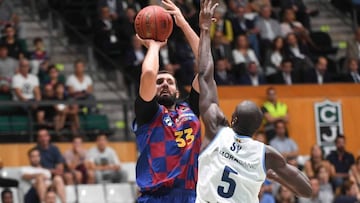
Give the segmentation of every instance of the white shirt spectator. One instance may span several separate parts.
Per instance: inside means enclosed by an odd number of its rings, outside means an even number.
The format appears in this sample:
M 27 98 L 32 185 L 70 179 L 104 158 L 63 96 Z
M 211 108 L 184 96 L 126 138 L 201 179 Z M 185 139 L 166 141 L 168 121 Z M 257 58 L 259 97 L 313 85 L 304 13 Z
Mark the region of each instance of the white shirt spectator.
M 285 138 L 280 138 L 277 136 L 271 140 L 269 145 L 273 147 L 281 153 L 286 153 L 299 150 L 298 149 L 298 147 L 294 140 L 290 139 L 292 138 L 283 137 Z
M 29 175 L 42 174 L 46 177 L 46 184 L 49 185 L 51 184 L 51 172 L 47 169 L 39 167 L 27 166 L 21 168 L 21 176 L 25 175 Z M 30 181 L 32 185 L 33 184 L 35 183 L 35 179 L 33 179 Z
M 21 93 L 25 99 L 29 100 L 35 98 L 34 91 L 35 88 L 39 86 L 39 81 L 37 77 L 37 76 L 30 74 L 27 75 L 27 77 L 25 77 L 19 73 L 15 75 L 12 80 L 12 87 L 13 89 L 17 88 L 20 89 Z M 19 100 L 15 94 L 14 95 L 14 100 Z
M 320 72 L 316 71 L 317 75 L 317 78 L 318 84 L 323 84 L 323 79 L 324 79 L 322 74 Z
M 281 62 L 283 59 L 282 55 L 277 50 L 275 53 L 274 51 L 271 55 L 271 61 L 276 67 L 280 67 Z
M 104 151 L 102 152 L 101 153 L 97 147 L 94 147 L 87 151 L 86 160 L 87 160 L 96 164 L 94 165 L 110 165 L 108 164 L 115 165 L 120 165 L 120 161 L 117 155 L 113 149 L 109 147 L 106 147 Z
M 251 62 L 251 61 L 255 62 L 259 67 L 259 62 L 253 50 L 252 49 L 248 49 L 247 52 L 247 57 L 245 56 L 239 51 L 235 49 L 232 52 L 234 60 L 234 64 L 247 63 Z
M 66 83 L 67 86 L 71 86 L 74 90 L 75 92 L 79 92 L 83 91 L 88 89 L 87 88 L 93 84 L 93 82 L 91 78 L 87 75 L 84 75 L 84 78 L 82 82 L 81 83 L 74 74 L 70 75 Z

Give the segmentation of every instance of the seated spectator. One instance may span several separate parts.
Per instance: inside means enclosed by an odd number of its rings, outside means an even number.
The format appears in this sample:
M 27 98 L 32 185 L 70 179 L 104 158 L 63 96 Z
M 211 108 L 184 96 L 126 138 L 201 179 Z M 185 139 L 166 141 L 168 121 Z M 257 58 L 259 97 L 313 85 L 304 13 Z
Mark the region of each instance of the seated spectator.
M 360 199 L 359 193 L 356 185 L 353 181 L 349 180 L 346 180 L 341 186 L 339 194 L 336 197 L 334 201 L 334 203 L 357 203 Z
M 347 61 L 347 69 L 348 73 L 343 76 L 343 80 L 342 81 L 350 83 L 360 83 L 360 76 L 359 72 L 358 63 L 357 59 L 353 58 Z
M 330 83 L 332 82 L 332 78 L 330 74 L 327 70 L 328 69 L 327 64 L 327 59 L 324 57 L 319 57 L 315 66 L 315 68 L 312 68 L 310 69 L 305 73 L 304 80 L 305 83 L 312 83 L 319 84 Z
M 286 123 L 289 121 L 288 110 L 288 108 L 286 104 L 277 100 L 277 94 L 275 88 L 271 87 L 268 87 L 266 91 L 267 100 L 263 103 L 262 108 L 261 108 L 264 115 L 264 129 L 268 143 L 272 140 L 275 135 L 275 123 L 280 120 Z
M 321 165 L 320 165 L 315 172 L 315 177 L 319 180 L 320 186 L 319 199 L 323 201 L 321 202 L 333 202 L 334 196 L 334 190 L 330 182 L 330 177 L 329 172 L 325 166 Z
M 108 143 L 106 134 L 99 134 L 96 139 L 96 146 L 95 146 L 88 150 L 86 157 L 88 170 L 94 171 L 97 183 L 110 182 L 117 183 L 121 181 L 122 177 L 120 161 L 115 151 L 111 147 L 107 146 Z
M 54 124 L 55 130 L 58 134 L 64 128 L 67 120 L 71 123 L 70 124 L 71 131 L 73 135 L 77 135 L 80 127 L 79 114 L 78 116 L 79 110 L 78 105 L 76 104 L 69 104 L 67 105 L 59 103 L 59 104 L 53 106 L 53 107 L 55 111 Z M 63 83 L 57 83 L 54 88 L 54 100 L 61 102 L 62 101 L 66 101 L 67 99 L 65 92 L 65 88 Z
M 45 199 L 44 203 L 54 203 L 58 202 L 56 200 L 56 196 L 55 192 L 51 189 L 50 189 L 46 192 Z
M 319 167 L 325 167 L 330 176 L 331 177 L 335 175 L 335 169 L 333 165 L 328 161 L 324 159 L 322 150 L 321 149 L 319 145 L 313 145 L 311 149 L 310 158 L 310 159 L 305 162 L 304 167 L 304 171 L 308 178 L 309 177 L 313 177 L 315 176 L 315 172 L 317 171 Z
M 234 61 L 234 65 L 238 65 L 242 63 L 246 63 L 246 64 L 252 61 L 254 61 L 258 66 L 260 65 L 256 55 L 254 51 L 249 47 L 248 42 L 246 35 L 239 35 L 236 39 L 236 48 L 232 50 L 232 53 Z
M 232 25 L 230 20 L 224 18 L 224 14 L 222 11 L 218 10 L 216 10 L 214 14 L 214 18 L 216 19 L 216 22 L 213 22 L 210 27 L 210 34 L 211 40 L 214 40 L 215 36 L 216 35 L 221 36 L 220 41 L 221 43 L 229 45 L 230 44 L 233 42 L 234 36 Z
M 354 33 L 354 37 L 347 42 L 346 50 L 346 54 L 347 60 L 352 59 L 357 59 L 355 60 L 360 61 L 360 47 L 358 45 L 360 42 L 360 28 L 358 27 Z
M 37 110 L 37 125 L 41 127 L 48 128 L 53 128 L 54 124 L 53 122 L 56 114 L 54 107 L 46 105 L 47 106 L 40 106 Z M 54 100 L 55 94 L 54 88 L 50 85 L 46 85 L 43 89 L 43 94 L 42 100 L 47 101 Z
M 49 58 L 48 53 L 46 52 L 42 38 L 38 37 L 33 40 L 33 44 L 35 48 L 35 50 L 31 52 L 29 57 L 31 64 L 31 73 L 35 75 L 37 75 L 39 72 L 39 67 L 41 63 L 42 62 L 47 59 Z
M 310 183 L 312 190 L 312 194 L 310 198 L 299 198 L 299 199 L 298 203 L 321 203 L 322 201 L 320 199 L 320 187 L 319 180 L 317 178 L 313 177 L 311 178 L 310 179 Z
M 1 193 L 1 202 L 4 203 L 14 203 L 13 193 L 12 193 L 11 189 L 7 188 L 4 188 L 2 192 Z
M 69 95 L 72 98 L 76 100 L 81 100 L 94 101 L 95 99 L 93 95 L 93 82 L 90 76 L 86 74 L 85 73 L 85 62 L 81 60 L 78 60 L 74 62 L 75 73 L 69 76 L 66 82 L 66 85 L 68 89 Z M 93 106 L 89 104 L 88 108 L 90 108 L 90 112 L 94 111 Z
M 40 101 L 41 99 L 41 94 L 39 86 L 39 81 L 36 75 L 29 74 L 29 61 L 25 59 L 21 59 L 19 63 L 19 73 L 17 73 L 14 77 L 13 75 L 12 83 L 12 87 L 14 90 L 14 100 L 19 101 Z
M 297 157 L 298 155 L 298 147 L 294 140 L 286 136 L 286 129 L 285 122 L 280 120 L 275 123 L 275 130 L 276 136 L 270 142 L 270 146 L 274 147 L 277 150 L 283 155 L 285 159 L 292 159 Z
M 333 177 L 333 185 L 336 187 L 341 186 L 345 179 L 349 178 L 349 174 L 350 168 L 354 163 L 354 156 L 350 153 L 346 151 L 345 144 L 345 137 L 341 135 L 335 139 L 336 150 L 331 152 L 327 157 L 327 160 L 335 167 L 335 171 L 336 171 L 335 177 Z
M 265 55 L 264 60 L 264 71 L 265 75 L 270 75 L 274 73 L 279 70 L 280 70 L 281 64 L 281 63 L 285 57 L 284 46 L 284 41 L 282 37 L 276 37 L 272 42 L 271 49 L 268 49 Z
M 259 30 L 260 42 L 261 53 L 261 58 L 264 59 L 265 57 L 266 52 L 271 48 L 271 45 L 274 39 L 279 36 L 282 36 L 280 25 L 278 21 L 274 19 L 271 18 L 271 6 L 263 6 L 259 9 L 261 9 L 259 18 L 256 21 L 256 26 Z
M 216 32 L 215 34 L 214 32 L 214 37 L 212 41 L 212 47 L 211 45 L 213 59 L 216 61 L 220 59 L 225 59 L 229 62 L 227 63 L 233 64 L 234 59 L 233 58 L 232 52 L 231 45 L 224 43 L 222 39 L 224 37 L 222 33 L 220 32 Z
M 282 36 L 285 37 L 289 34 L 292 33 L 298 34 L 302 32 L 306 32 L 306 30 L 300 22 L 296 21 L 296 19 L 294 11 L 291 9 L 286 9 L 283 16 L 283 22 L 280 24 Z
M 296 199 L 294 193 L 292 192 L 284 186 L 281 185 L 277 193 L 276 198 L 276 203 L 295 203 L 296 201 Z
M 44 82 L 45 82 L 44 84 L 52 86 L 54 89 L 55 87 L 55 85 L 59 83 L 64 84 L 65 84 L 65 76 L 59 73 L 59 72 L 55 65 L 50 65 L 48 68 L 48 75 L 45 80 Z
M 350 173 L 350 178 L 356 183 L 359 188 L 360 188 L 360 156 L 358 156 L 354 165 L 351 166 Z
M 65 192 L 65 187 L 61 176 L 57 175 L 53 176 L 53 183 L 52 181 L 51 172 L 47 169 L 43 168 L 40 163 L 41 161 L 39 149 L 33 148 L 29 150 L 28 155 L 30 166 L 22 167 L 21 172 L 22 179 L 26 180 L 35 188 L 39 201 L 44 203 L 46 191 L 50 188 L 53 187 L 56 191 L 60 198 L 62 203 L 66 203 Z
M 265 77 L 261 74 L 260 74 L 257 66 L 255 62 L 251 62 L 247 64 L 247 72 L 240 78 L 239 83 L 239 84 L 246 85 L 257 86 L 265 84 Z
M 74 136 L 76 137 L 73 137 L 72 146 L 71 148 L 64 152 L 64 156 L 66 163 L 67 172 L 65 172 L 65 181 L 67 185 L 69 185 L 74 184 L 74 180 L 75 180 L 77 184 L 84 184 L 88 183 L 91 184 L 95 183 L 94 176 L 91 172 L 87 170 L 85 164 L 86 154 L 87 152 L 85 148 L 83 148 L 83 141 L 82 137 L 78 136 Z
M 97 8 L 99 12 L 99 15 L 101 15 L 102 11 L 101 12 L 102 8 L 107 7 L 109 8 L 109 14 L 112 20 L 118 20 L 124 17 L 125 15 L 125 11 L 124 13 L 125 8 L 123 6 L 123 0 L 99 0 L 98 3 Z
M 291 60 L 289 59 L 283 59 L 281 63 L 280 70 L 273 74 L 268 76 L 268 79 L 269 83 L 276 84 L 282 84 L 291 85 L 300 83 L 300 77 L 298 73 L 294 70 L 293 69 L 293 65 Z
M 260 57 L 259 44 L 257 34 L 259 33 L 259 29 L 255 26 L 255 19 L 249 19 L 245 18 L 246 10 L 245 5 L 241 4 L 237 4 L 236 6 L 235 15 L 231 20 L 234 36 L 238 36 L 235 38 L 235 44 L 237 47 L 238 41 L 237 43 L 238 39 L 237 39 L 239 35 L 241 35 L 246 38 L 247 44 L 251 44 L 250 45 L 256 57 Z M 236 57 L 233 58 L 236 60 Z
M 8 50 L 8 55 L 13 58 L 16 59 L 22 59 L 26 57 L 27 55 L 27 53 L 26 42 L 17 38 L 16 36 L 16 32 L 15 28 L 11 25 L 6 25 L 5 28 L 5 37 L 2 38 L 0 43 L 4 44 L 7 46 Z
M 48 71 L 50 66 L 52 66 L 52 63 L 51 65 L 49 59 L 46 59 L 42 61 L 39 65 L 39 69 L 37 75 L 39 79 L 40 84 L 42 85 L 46 84 L 46 83 L 49 78 Z
M 217 85 L 231 85 L 235 84 L 235 80 L 233 76 L 230 71 L 232 67 L 231 66 L 226 59 L 219 59 L 219 60 L 215 62 L 215 73 L 214 78 Z
M 314 66 L 310 58 L 310 54 L 308 46 L 305 44 L 300 42 L 297 37 L 294 33 L 289 33 L 286 37 L 286 42 L 284 48 L 284 52 L 285 56 L 293 61 L 293 65 L 296 70 L 305 70 L 310 68 Z
M 40 162 L 41 166 L 45 168 L 50 170 L 52 177 L 57 176 L 63 176 L 64 170 L 64 160 L 62 156 L 58 147 L 53 144 L 50 143 L 50 135 L 47 129 L 41 129 L 37 131 L 37 144 L 34 148 L 39 150 L 40 154 Z
M 10 93 L 10 89 L 12 77 L 16 74 L 18 66 L 18 62 L 14 59 L 8 56 L 8 50 L 6 45 L 0 44 L 0 93 L 6 93 L 6 94 Z

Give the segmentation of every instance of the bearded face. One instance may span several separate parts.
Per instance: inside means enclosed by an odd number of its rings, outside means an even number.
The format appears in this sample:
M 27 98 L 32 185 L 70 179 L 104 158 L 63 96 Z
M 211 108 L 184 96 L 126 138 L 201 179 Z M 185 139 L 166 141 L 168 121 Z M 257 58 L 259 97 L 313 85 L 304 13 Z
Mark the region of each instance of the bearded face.
M 176 98 L 177 100 L 178 90 L 177 92 L 176 82 L 174 78 L 171 74 L 166 73 L 162 73 L 157 76 L 157 82 L 156 80 L 157 88 L 157 94 L 156 98 L 158 102 L 160 105 L 164 105 L 166 107 L 170 107 L 175 104 Z

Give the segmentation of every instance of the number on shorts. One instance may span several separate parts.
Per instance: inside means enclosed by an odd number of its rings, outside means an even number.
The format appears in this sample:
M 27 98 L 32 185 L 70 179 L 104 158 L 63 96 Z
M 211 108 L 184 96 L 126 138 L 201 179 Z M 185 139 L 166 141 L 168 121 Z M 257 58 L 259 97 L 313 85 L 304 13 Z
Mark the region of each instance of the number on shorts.
M 226 192 L 225 189 L 225 187 L 219 185 L 217 189 L 218 194 L 222 197 L 225 198 L 229 198 L 233 196 L 235 190 L 236 184 L 235 180 L 229 177 L 230 173 L 239 174 L 228 166 L 225 166 L 222 177 L 221 181 L 228 183 L 229 185 L 229 186 Z

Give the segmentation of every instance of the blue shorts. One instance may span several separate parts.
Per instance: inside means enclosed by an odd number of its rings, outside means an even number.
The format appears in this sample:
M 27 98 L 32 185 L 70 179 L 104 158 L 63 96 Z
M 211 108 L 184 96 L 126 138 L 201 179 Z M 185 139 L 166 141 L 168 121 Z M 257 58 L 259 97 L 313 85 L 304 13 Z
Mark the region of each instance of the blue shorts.
M 196 198 L 196 194 L 195 190 L 174 189 L 173 189 L 168 193 L 164 194 L 151 194 L 149 193 L 143 194 L 139 197 L 138 198 L 137 203 L 195 203 Z

